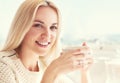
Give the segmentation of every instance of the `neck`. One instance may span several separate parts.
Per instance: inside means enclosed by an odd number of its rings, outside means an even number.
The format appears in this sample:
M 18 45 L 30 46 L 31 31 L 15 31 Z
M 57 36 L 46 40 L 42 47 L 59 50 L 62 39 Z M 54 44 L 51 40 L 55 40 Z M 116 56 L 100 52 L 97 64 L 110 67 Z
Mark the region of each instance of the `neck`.
M 38 72 L 39 70 L 38 62 L 34 64 L 37 64 L 35 65 L 26 65 L 26 68 L 30 71 L 34 71 Z
M 19 57 L 21 61 L 27 70 L 28 69 L 30 71 L 39 71 L 39 68 L 38 63 L 39 59 L 38 55 L 35 55 L 37 54 L 30 52 L 32 53 L 25 51 L 26 52 L 20 51 L 22 52 L 18 51 L 20 52 L 17 51 L 18 55 L 18 59 Z

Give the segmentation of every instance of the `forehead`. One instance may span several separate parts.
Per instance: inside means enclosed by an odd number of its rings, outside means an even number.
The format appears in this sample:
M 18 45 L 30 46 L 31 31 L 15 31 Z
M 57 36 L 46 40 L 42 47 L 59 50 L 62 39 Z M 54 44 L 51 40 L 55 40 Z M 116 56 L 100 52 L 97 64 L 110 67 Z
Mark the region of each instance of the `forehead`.
M 36 13 L 35 19 L 40 20 L 46 22 L 50 22 L 54 23 L 58 22 L 57 19 L 58 21 L 58 16 L 56 11 L 54 11 L 56 10 L 48 6 L 42 6 L 40 7 L 39 7 Z

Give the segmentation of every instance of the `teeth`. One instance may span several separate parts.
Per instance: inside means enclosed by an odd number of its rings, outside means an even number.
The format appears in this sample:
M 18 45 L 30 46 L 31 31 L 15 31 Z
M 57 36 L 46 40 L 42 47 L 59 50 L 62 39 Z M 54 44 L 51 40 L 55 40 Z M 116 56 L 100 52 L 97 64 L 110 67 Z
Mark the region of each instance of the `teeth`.
M 38 42 L 39 44 L 44 45 L 48 45 L 50 43 L 48 42 Z

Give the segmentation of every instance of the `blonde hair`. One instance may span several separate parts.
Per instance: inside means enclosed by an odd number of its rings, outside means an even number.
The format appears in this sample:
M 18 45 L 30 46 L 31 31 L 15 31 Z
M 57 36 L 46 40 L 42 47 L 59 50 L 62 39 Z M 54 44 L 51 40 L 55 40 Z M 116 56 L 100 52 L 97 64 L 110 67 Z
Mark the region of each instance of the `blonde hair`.
M 23 41 L 24 37 L 29 30 L 32 25 L 32 23 L 35 17 L 37 11 L 39 7 L 44 6 L 48 6 L 52 8 L 57 12 L 58 16 L 58 28 L 59 26 L 58 30 L 59 29 L 57 34 L 57 38 L 53 46 L 48 54 L 50 55 L 56 52 L 57 52 L 59 39 L 60 29 L 60 14 L 58 9 L 52 2 L 44 0 L 25 0 L 21 5 L 16 13 L 16 14 L 12 23 L 7 39 L 5 44 L 2 50 L 3 51 L 15 50 L 16 49 L 20 46 L 22 41 Z

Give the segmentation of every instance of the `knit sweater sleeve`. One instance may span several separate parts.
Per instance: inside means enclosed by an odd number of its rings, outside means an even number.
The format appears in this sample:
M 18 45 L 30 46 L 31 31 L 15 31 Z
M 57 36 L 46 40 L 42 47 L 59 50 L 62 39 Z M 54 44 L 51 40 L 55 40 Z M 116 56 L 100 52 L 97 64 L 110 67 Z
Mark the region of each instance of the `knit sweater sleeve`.
M 6 64 L 1 61 L 0 62 L 0 83 L 16 83 L 15 78 L 15 76 L 12 70 L 9 65 Z

